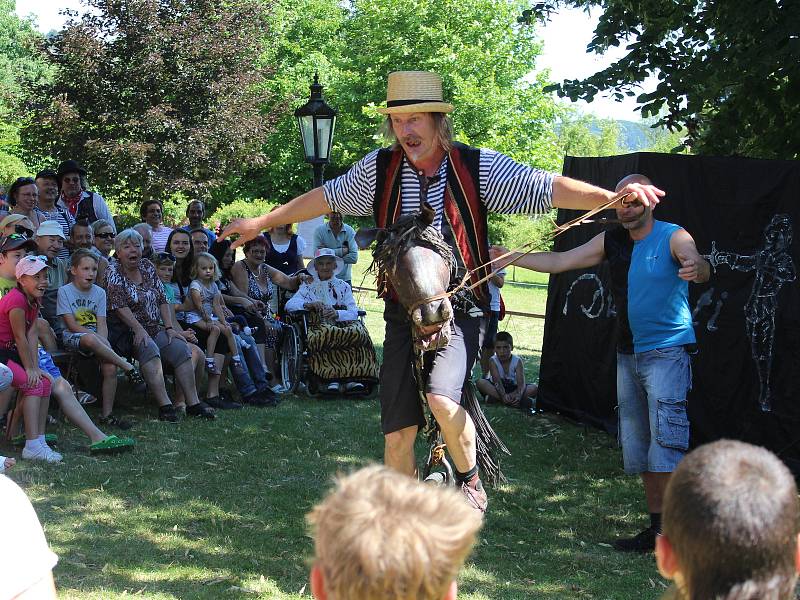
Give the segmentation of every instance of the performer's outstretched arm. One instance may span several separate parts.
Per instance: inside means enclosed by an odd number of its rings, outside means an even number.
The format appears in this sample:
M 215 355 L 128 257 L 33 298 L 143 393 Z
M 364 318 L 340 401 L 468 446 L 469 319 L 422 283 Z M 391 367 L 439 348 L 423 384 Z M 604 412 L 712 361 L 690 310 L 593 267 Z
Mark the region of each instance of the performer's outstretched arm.
M 324 198 L 323 187 L 318 187 L 295 198 L 291 201 L 262 216 L 246 219 L 242 218 L 233 220 L 223 231 L 219 238 L 224 239 L 237 233 L 240 237 L 232 243 L 232 248 L 239 247 L 265 230 L 275 226 L 304 221 L 327 213 L 331 210 Z
M 512 262 L 517 266 L 540 272 L 557 273 L 594 266 L 600 263 L 605 259 L 604 246 L 604 239 L 605 233 L 600 233 L 584 244 L 568 251 L 560 252 L 541 252 L 526 254 L 515 252 L 506 259 L 501 260 L 496 268 L 507 265 Z M 498 246 L 492 246 L 491 253 L 493 258 L 509 252 L 505 248 Z
M 640 183 L 629 183 L 616 193 L 578 180 L 563 176 L 556 176 L 553 182 L 553 207 L 561 208 L 589 210 L 609 201 L 617 195 L 632 192 L 644 206 L 656 206 L 666 193 L 652 185 L 647 185 Z

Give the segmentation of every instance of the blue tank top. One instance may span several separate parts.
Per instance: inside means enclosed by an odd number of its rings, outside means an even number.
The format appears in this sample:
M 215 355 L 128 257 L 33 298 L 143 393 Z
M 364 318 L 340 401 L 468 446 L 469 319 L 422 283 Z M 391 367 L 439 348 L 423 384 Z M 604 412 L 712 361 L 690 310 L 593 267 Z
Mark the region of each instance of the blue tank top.
M 673 224 L 654 220 L 652 232 L 645 238 L 634 242 L 628 277 L 628 291 L 627 298 L 628 318 L 633 336 L 634 351 L 638 353 L 656 349 L 696 343 L 688 297 L 688 283 L 677 276 L 679 265 L 672 256 L 670 248 L 670 237 L 680 226 Z

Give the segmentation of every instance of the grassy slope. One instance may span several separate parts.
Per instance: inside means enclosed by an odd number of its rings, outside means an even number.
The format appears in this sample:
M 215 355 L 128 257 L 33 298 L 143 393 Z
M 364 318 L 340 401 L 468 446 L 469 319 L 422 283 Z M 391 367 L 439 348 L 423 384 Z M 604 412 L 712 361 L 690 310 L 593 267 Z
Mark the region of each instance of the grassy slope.
M 323 401 L 292 397 L 276 410 L 247 409 L 222 415 L 214 424 L 192 420 L 175 427 L 152 420 L 154 409 L 130 398 L 124 408 L 139 421 L 133 432 L 140 444 L 134 453 L 105 459 L 88 456 L 81 436 L 70 426 L 57 425 L 52 429 L 61 436 L 67 463 L 55 467 L 22 464 L 12 473 L 32 497 L 51 544 L 61 558 L 55 574 L 62 598 L 117 598 L 137 592 L 148 598 L 297 598 L 310 596 L 305 582 L 313 544 L 305 534 L 304 513 L 324 494 L 334 473 L 380 459 L 382 448 L 377 401 Z M 461 576 L 461 598 L 474 599 L 571 598 L 657 598 L 663 588 L 651 557 L 621 556 L 604 544 L 616 535 L 633 531 L 643 522 L 643 499 L 638 481 L 621 475 L 620 454 L 609 436 L 567 423 L 552 415 L 527 420 L 515 412 L 492 406 L 486 409 L 494 425 L 514 453 L 503 464 L 510 483 L 490 492 L 490 510 L 480 543 Z M 526 358 L 530 375 L 537 373 L 542 322 L 514 317 L 502 324 L 514 333 L 518 351 Z M 508 286 L 506 293 L 509 308 L 543 313 L 546 290 Z M 383 338 L 379 303 L 364 298 L 370 332 L 378 346 Z

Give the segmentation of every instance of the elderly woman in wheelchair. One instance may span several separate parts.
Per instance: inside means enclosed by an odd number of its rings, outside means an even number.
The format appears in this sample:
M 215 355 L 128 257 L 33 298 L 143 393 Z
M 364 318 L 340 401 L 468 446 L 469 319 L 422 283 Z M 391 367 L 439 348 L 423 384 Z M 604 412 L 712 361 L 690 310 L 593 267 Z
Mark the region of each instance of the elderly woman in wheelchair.
M 359 318 L 359 312 L 349 284 L 333 276 L 342 269 L 342 259 L 336 256 L 330 248 L 320 248 L 315 253 L 314 260 L 306 267 L 314 280 L 302 284 L 295 295 L 288 300 L 285 308 L 288 313 L 306 310 L 308 327 L 305 340 L 308 367 L 313 376 L 324 384 L 328 393 L 337 393 L 341 391 L 354 394 L 367 392 L 377 382 L 379 368 L 373 345 L 365 326 Z

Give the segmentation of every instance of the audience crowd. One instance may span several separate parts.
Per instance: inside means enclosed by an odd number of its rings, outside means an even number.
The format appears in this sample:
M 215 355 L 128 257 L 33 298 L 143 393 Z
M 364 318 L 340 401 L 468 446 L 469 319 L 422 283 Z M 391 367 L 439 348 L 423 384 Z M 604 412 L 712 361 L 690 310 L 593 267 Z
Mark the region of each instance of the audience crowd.
M 120 371 L 136 394 L 148 393 L 157 406 L 159 420 L 176 423 L 185 415 L 213 420 L 218 409 L 240 409 L 244 404 L 261 407 L 276 406 L 285 388 L 278 376 L 277 352 L 284 326 L 277 315 L 288 297 L 314 280 L 315 269 L 306 270 L 302 256 L 306 243 L 287 226 L 273 229 L 245 245 L 243 258 L 237 261 L 229 240 L 219 240 L 207 223 L 204 201 L 195 198 L 187 203 L 184 224 L 165 225 L 163 204 L 158 198 L 144 200 L 139 207 L 140 222 L 120 230 L 103 196 L 89 189 L 86 170 L 75 160 L 65 160 L 54 170 L 43 170 L 34 177 L 21 177 L 12 183 L 0 212 L 0 377 L 0 420 L 13 433 L 24 430 L 14 441 L 23 446 L 22 459 L 58 462 L 64 458 L 51 447 L 56 437 L 45 432 L 49 407 L 56 401 L 65 417 L 88 435 L 91 452 L 113 452 L 132 447 L 136 441 L 121 434 L 133 425 L 115 407 Z M 333 235 L 336 257 L 346 253 L 350 264 L 358 257 L 350 232 L 341 242 Z M 96 401 L 99 409 L 92 419 L 84 407 Z M 357 321 L 357 314 L 351 310 L 346 317 Z M 0 457 L 0 473 L 5 469 L 5 459 Z M 174 379 L 174 394 L 166 380 Z

